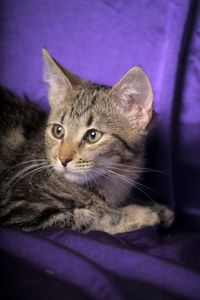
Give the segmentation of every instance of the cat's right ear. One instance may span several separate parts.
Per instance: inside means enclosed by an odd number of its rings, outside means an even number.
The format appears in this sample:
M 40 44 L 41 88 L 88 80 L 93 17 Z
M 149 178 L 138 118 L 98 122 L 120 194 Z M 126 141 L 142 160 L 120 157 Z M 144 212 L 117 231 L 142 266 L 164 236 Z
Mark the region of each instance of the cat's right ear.
M 145 72 L 138 66 L 131 69 L 110 91 L 110 97 L 112 100 L 119 113 L 123 114 L 129 120 L 130 124 L 139 128 L 144 128 L 150 123 L 153 113 L 153 92 L 151 84 L 149 79 Z
M 48 82 L 49 84 L 49 92 L 48 96 L 49 102 L 51 107 L 55 107 L 64 101 L 71 91 L 72 89 L 72 85 L 60 66 L 49 54 L 47 50 L 43 47 L 43 55 L 45 62 L 44 81 Z

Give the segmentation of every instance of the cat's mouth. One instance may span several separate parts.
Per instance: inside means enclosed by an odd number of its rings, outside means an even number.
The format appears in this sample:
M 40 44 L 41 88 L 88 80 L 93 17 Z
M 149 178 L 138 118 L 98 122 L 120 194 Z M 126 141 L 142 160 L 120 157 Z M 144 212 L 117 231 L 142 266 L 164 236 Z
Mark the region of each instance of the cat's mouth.
M 58 173 L 63 175 L 68 181 L 79 184 L 83 184 L 93 180 L 97 177 L 91 168 L 86 169 L 82 170 L 73 168 L 60 166 L 57 165 L 55 168 Z
M 82 168 L 78 165 L 79 166 L 70 165 L 70 162 L 68 165 L 64 166 L 62 164 L 58 164 L 54 165 L 55 168 L 58 173 L 63 175 L 67 180 L 73 183 L 82 184 L 88 183 L 88 182 L 96 184 L 99 179 L 99 178 L 108 179 L 110 183 L 112 178 L 113 180 L 113 177 L 119 181 L 120 178 L 126 180 L 126 176 L 133 172 L 133 171 L 130 166 L 126 168 L 125 166 L 115 162 L 118 161 L 118 157 L 113 157 L 113 159 L 108 161 L 106 158 L 100 160 L 96 160 L 95 165 L 90 163 L 91 164 L 86 167 Z
M 89 178 L 86 172 L 82 173 L 84 172 L 79 173 L 81 172 L 71 172 L 65 171 L 64 173 L 64 177 L 71 182 L 79 184 L 83 184 L 89 181 Z

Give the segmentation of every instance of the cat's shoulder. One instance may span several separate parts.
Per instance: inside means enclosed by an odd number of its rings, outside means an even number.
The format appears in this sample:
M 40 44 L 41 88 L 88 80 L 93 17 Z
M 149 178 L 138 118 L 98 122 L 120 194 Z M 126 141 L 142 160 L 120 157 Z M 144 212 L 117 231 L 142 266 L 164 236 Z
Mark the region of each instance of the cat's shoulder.
M 10 108 L 19 106 L 19 107 L 23 105 L 22 101 L 17 97 L 10 91 L 9 90 L 2 87 L 0 87 L 0 107 L 4 109 L 9 108 L 10 106 Z M 1 112 L 3 112 L 2 109 Z
M 46 114 L 39 106 L 31 102 L 25 95 L 24 99 L 21 99 L 12 92 L 4 88 L 0 87 L 0 129 L 9 129 L 14 128 L 18 126 L 27 127 L 30 129 L 37 127 L 41 124 L 45 122 L 46 118 Z

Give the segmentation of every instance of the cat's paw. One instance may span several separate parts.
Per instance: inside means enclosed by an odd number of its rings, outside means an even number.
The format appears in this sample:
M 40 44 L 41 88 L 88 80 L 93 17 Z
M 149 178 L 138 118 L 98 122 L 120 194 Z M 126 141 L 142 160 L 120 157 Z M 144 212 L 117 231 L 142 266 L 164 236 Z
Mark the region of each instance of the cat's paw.
M 128 205 L 130 206 L 123 207 L 123 219 L 121 223 L 124 227 L 124 231 L 132 231 L 137 230 L 143 227 L 150 226 L 154 226 L 160 223 L 160 218 L 157 212 L 158 211 L 153 210 L 149 207 L 142 206 L 136 205 Z
M 156 211 L 160 219 L 160 226 L 164 228 L 166 228 L 168 227 L 173 223 L 174 219 L 174 212 L 165 205 L 157 204 L 157 203 L 151 208 L 155 211 Z

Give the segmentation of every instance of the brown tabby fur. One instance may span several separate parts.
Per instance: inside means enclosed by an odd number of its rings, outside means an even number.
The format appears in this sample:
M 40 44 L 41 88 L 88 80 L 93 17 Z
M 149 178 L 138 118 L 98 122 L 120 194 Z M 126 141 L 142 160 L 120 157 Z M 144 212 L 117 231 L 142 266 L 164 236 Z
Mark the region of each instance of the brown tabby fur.
M 160 224 L 168 227 L 173 219 L 173 214 L 167 207 L 154 203 L 149 206 L 134 204 L 123 206 L 143 169 L 145 140 L 153 111 L 150 97 L 152 92 L 150 84 L 146 75 L 139 67 L 134 68 L 113 88 L 92 83 L 75 76 L 50 57 L 46 50 L 43 50 L 47 68 L 47 80 L 50 86 L 49 97 L 51 111 L 48 117 L 39 107 L 26 100 L 22 102 L 9 92 L 1 89 L 0 100 L 0 203 L 0 224 L 8 225 L 28 231 L 43 229 L 50 226 L 59 226 L 82 232 L 86 232 L 90 230 L 103 230 L 113 234 L 120 232 L 135 230 L 144 226 Z M 91 128 L 103 133 L 102 137 L 97 142 L 90 144 L 84 137 Z M 52 135 L 52 128 L 55 123 L 63 126 L 65 134 L 60 140 Z

